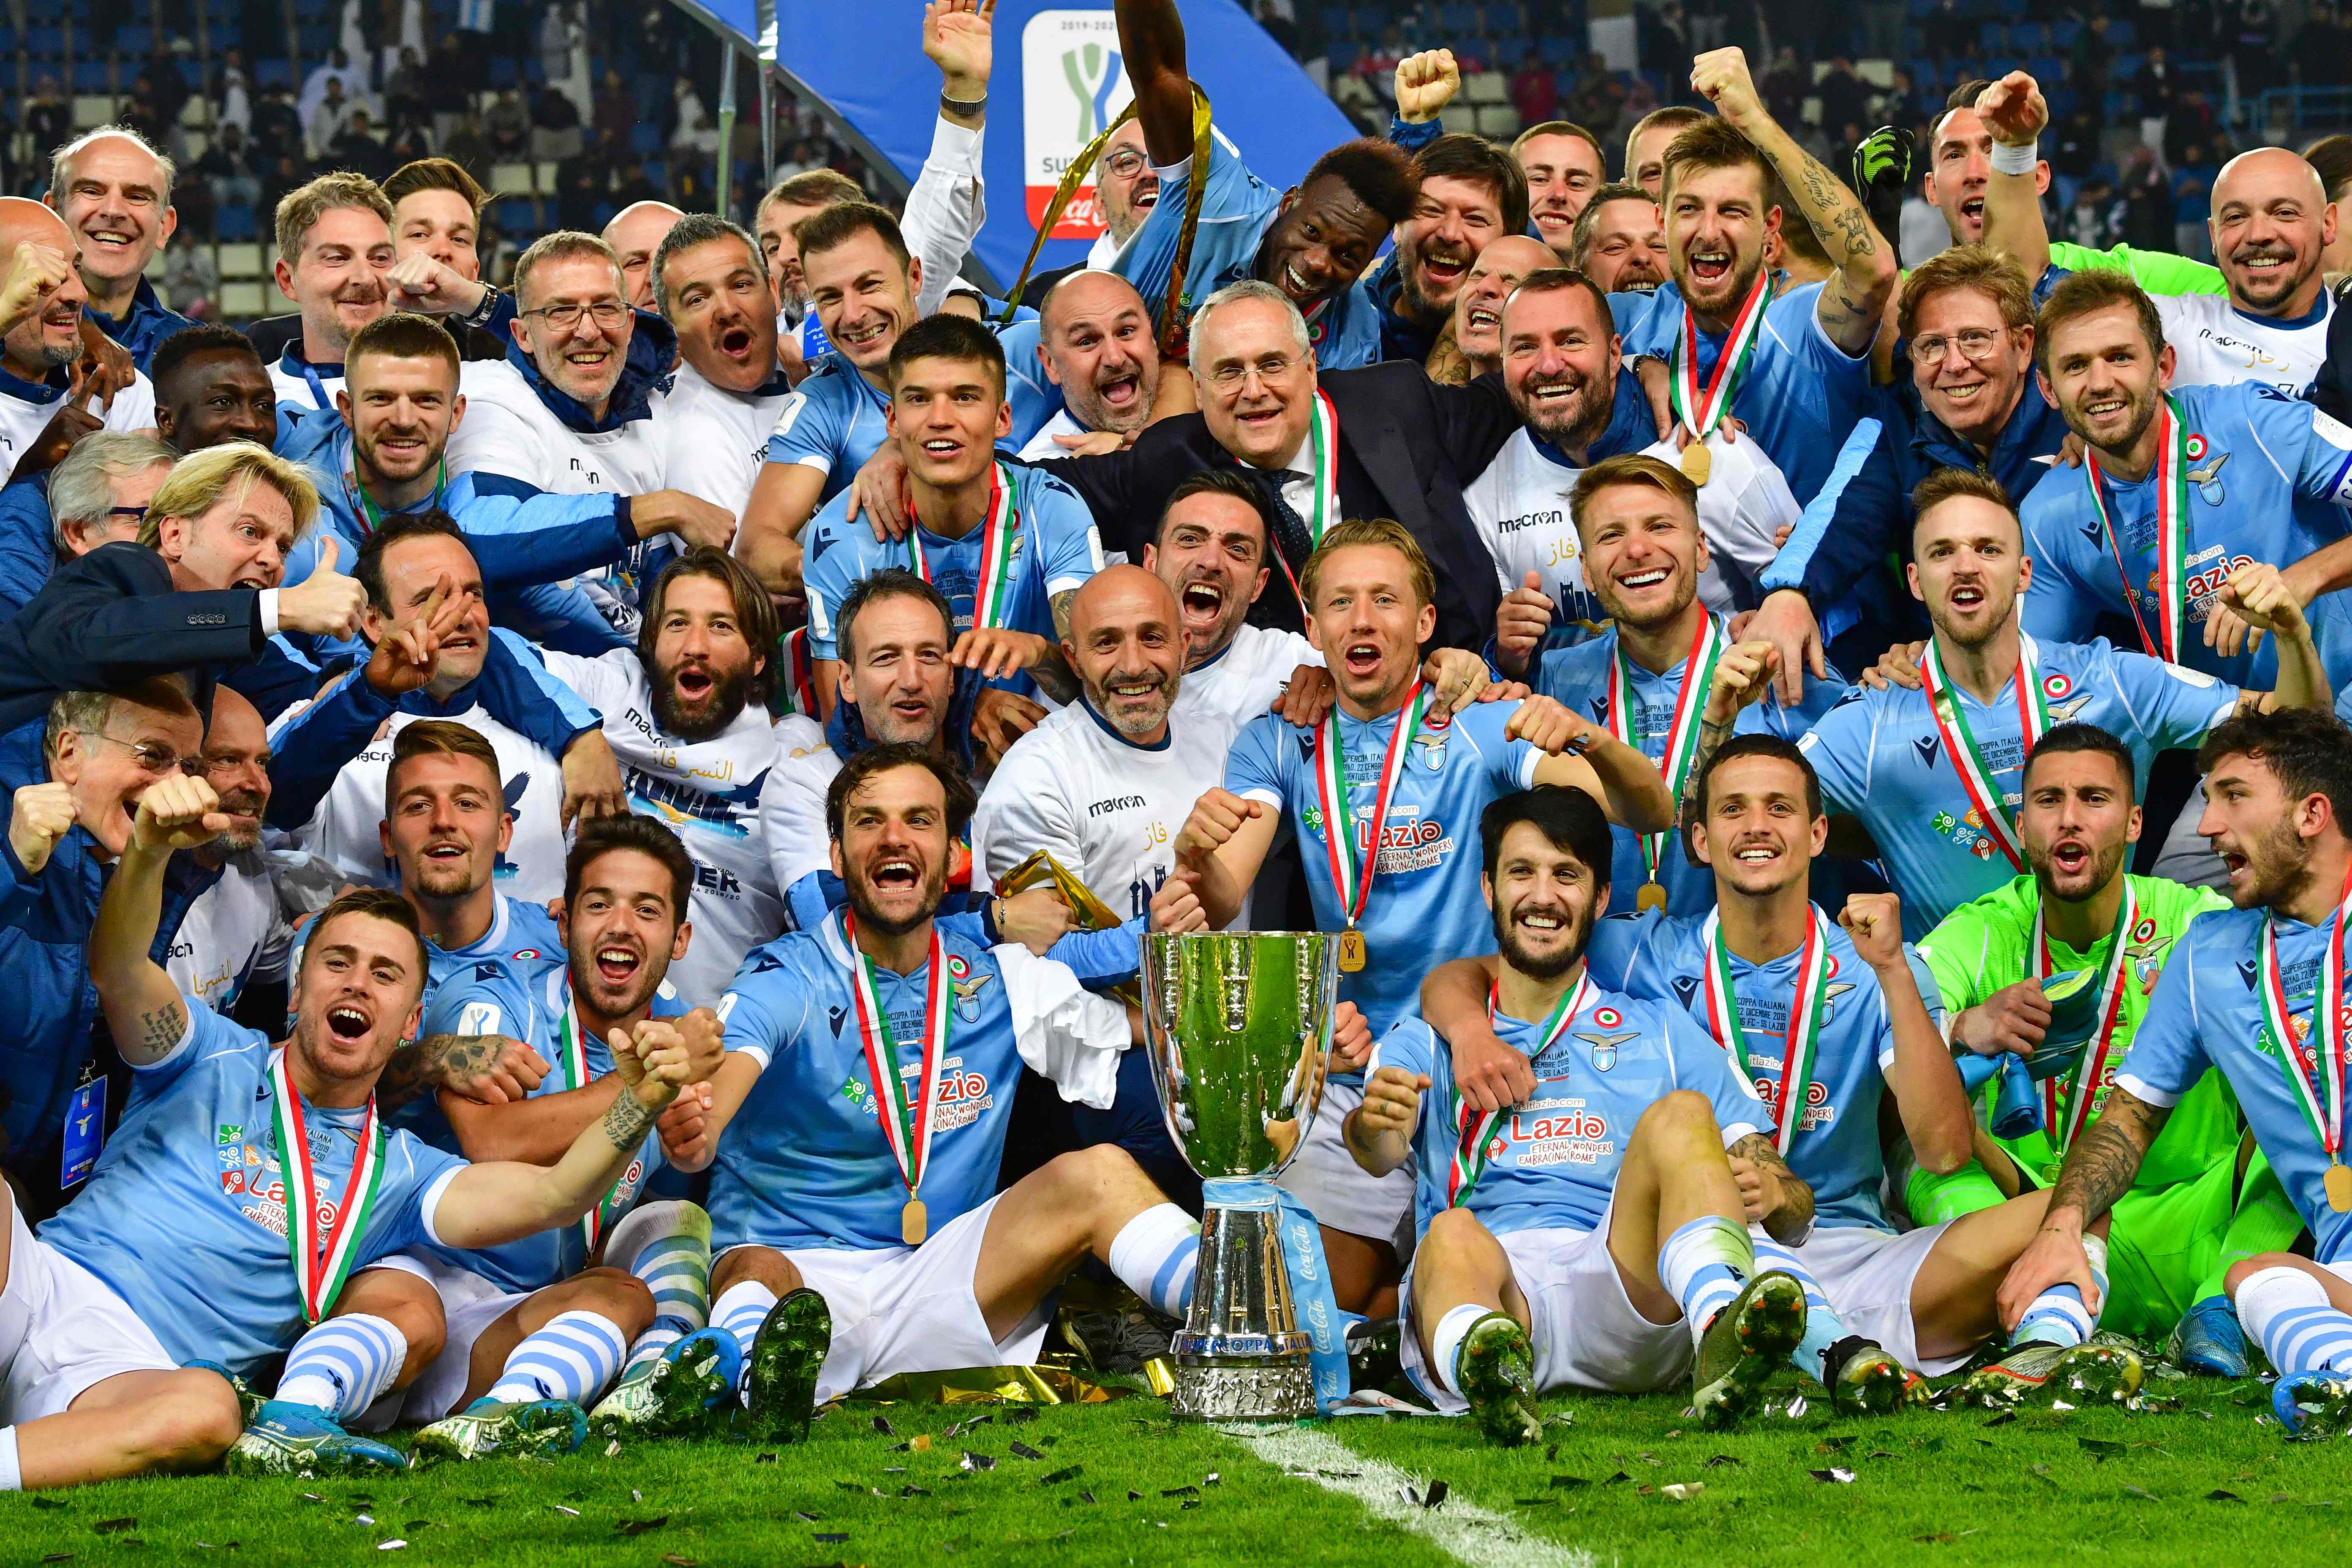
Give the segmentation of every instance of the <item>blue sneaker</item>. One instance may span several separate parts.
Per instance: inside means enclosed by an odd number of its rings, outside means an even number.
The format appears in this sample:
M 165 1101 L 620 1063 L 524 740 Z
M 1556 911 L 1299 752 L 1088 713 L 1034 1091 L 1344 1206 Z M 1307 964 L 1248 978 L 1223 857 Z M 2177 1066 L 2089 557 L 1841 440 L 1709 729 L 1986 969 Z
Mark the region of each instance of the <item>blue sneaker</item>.
M 2273 1409 L 2276 1418 L 2290 1436 L 2315 1439 L 2341 1433 L 2352 1426 L 2352 1375 L 2332 1372 L 2316 1372 L 2281 1376 L 2273 1387 Z
M 320 1475 L 406 1469 L 408 1461 L 400 1451 L 385 1444 L 346 1432 L 325 1409 L 288 1401 L 265 1401 L 224 1458 L 226 1473 L 243 1476 L 291 1475 L 312 1478 Z
M 571 1401 L 552 1399 L 521 1402 L 501 1402 L 485 1395 L 460 1412 L 431 1424 L 419 1433 L 415 1446 L 416 1463 L 421 1466 L 450 1459 L 473 1459 L 501 1454 L 552 1458 L 578 1451 L 587 1436 L 587 1414 Z
M 590 1415 L 591 1429 L 600 1440 L 615 1440 L 623 1436 L 678 1436 L 710 1433 L 726 1421 L 738 1396 L 742 1360 L 740 1345 L 731 1333 L 706 1328 L 676 1341 L 658 1357 L 627 1373 Z
M 2231 1301 L 2225 1295 L 2215 1295 L 2196 1302 L 2176 1326 L 2168 1347 L 2168 1356 L 2184 1370 L 2199 1375 L 2228 1379 L 2242 1379 L 2251 1375 L 2243 1332 Z

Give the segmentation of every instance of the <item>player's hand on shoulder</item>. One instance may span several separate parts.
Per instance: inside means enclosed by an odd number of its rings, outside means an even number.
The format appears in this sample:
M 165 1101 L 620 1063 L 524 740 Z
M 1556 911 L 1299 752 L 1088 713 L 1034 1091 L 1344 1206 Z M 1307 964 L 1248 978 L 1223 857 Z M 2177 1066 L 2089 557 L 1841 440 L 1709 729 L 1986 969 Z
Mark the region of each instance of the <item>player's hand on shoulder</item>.
M 1336 701 L 1336 684 L 1327 668 L 1302 664 L 1296 668 L 1271 710 L 1287 722 L 1309 729 L 1321 724 Z
M 1528 1058 L 1506 1043 L 1492 1029 L 1459 1027 L 1448 1043 L 1456 1088 L 1472 1109 L 1483 1114 L 1523 1103 L 1534 1091 L 1536 1079 Z
M 851 482 L 845 521 L 865 517 L 877 541 L 890 542 L 904 539 L 912 528 L 906 493 L 906 463 L 894 442 L 885 441 L 858 470 Z
M 1882 969 L 1905 963 L 1899 900 L 1893 892 L 1852 894 L 1838 916 L 1839 923 L 1847 932 L 1860 956 L 1874 968 Z
M 1000 688 L 983 688 L 975 701 L 971 726 L 972 739 L 988 766 L 993 769 L 1019 739 L 1032 730 L 1047 715 L 1043 706 L 1028 697 Z
M 997 899 L 994 912 L 998 933 L 1004 942 L 1022 945 L 1039 957 L 1045 956 L 1052 946 L 1075 927 L 1071 911 L 1050 885 L 1041 885 L 1020 893 Z
M 1002 627 L 977 627 L 960 634 L 951 650 L 949 661 L 957 668 L 975 669 L 986 679 L 998 679 L 1043 665 L 1055 656 L 1057 645 L 1041 635 Z
M 2053 1013 L 2039 980 L 2029 977 L 1997 991 L 1977 1005 L 1961 1011 L 1953 1020 L 1954 1039 L 1975 1054 L 1990 1057 L 2011 1053 L 2029 1058 L 2044 1038 Z
M 1475 653 L 1461 648 L 1439 648 L 1433 651 L 1423 665 L 1423 678 L 1434 692 L 1430 716 L 1458 713 L 1479 700 L 1492 679 L 1485 658 Z
M 1920 667 L 1926 654 L 1927 644 L 1922 641 L 1892 646 L 1872 668 L 1862 674 L 1861 681 L 1864 686 L 1882 690 L 1898 687 L 1905 689 L 1918 690 L 1925 687 Z
M 21 786 L 14 792 L 9 832 L 10 848 L 28 874 L 38 875 L 65 835 L 74 826 L 76 815 L 71 787 L 64 783 L 46 782 Z

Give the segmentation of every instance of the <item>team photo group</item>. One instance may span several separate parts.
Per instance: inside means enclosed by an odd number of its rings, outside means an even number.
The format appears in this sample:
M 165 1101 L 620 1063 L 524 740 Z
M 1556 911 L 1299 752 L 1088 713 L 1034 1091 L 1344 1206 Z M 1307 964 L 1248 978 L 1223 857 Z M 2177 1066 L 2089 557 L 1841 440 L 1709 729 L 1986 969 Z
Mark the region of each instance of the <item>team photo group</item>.
M 1464 1446 L 1541 1444 L 1559 1395 L 1669 1394 L 1695 1429 L 1780 1415 L 1795 1389 L 1840 1416 L 2122 1406 L 2202 1380 L 2263 1380 L 2218 1418 L 2249 1456 L 2352 1430 L 2352 138 L 2255 145 L 2203 172 L 2202 212 L 2170 251 L 2077 231 L 2073 89 L 2018 68 L 1939 89 L 1924 125 L 1842 141 L 1738 43 L 1696 35 L 1666 102 L 1612 129 L 1532 118 L 1511 139 L 1465 129 L 1468 52 L 1399 49 L 1378 71 L 1385 133 L 1277 151 L 1228 136 L 1176 0 L 1116 0 L 1118 101 L 1026 212 L 1040 237 L 1090 200 L 1103 232 L 1083 262 L 975 285 L 989 127 L 993 0 L 933 0 L 870 31 L 878 69 L 923 77 L 929 154 L 900 203 L 826 165 L 784 173 L 730 216 L 639 199 L 603 225 L 488 237 L 495 195 L 450 156 L 315 173 L 260 210 L 263 262 L 293 311 L 242 327 L 175 314 L 154 288 L 191 175 L 131 116 L 60 139 L 0 207 L 0 1489 L 45 1490 L 163 1472 L 347 1477 L 728 1437 L 793 1456 L 827 1406 L 933 1373 L 1055 1364 L 1216 1420 L 1421 1412 Z

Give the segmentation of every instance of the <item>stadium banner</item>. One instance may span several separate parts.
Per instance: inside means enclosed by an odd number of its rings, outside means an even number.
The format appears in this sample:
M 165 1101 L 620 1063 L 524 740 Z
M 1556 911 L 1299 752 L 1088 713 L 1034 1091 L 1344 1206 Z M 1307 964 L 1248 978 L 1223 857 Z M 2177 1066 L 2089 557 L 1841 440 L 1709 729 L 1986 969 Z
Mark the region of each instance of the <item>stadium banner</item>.
M 988 190 L 988 217 L 966 272 L 1000 289 L 1016 275 L 1045 202 L 1071 157 L 1132 98 L 1111 8 L 1040 0 L 1000 0 L 994 17 L 991 109 L 983 168 Z M 890 165 L 902 186 L 915 178 L 929 150 L 939 89 L 938 72 L 919 50 L 914 7 L 892 23 L 905 37 L 877 37 L 876 15 L 863 7 L 756 0 L 677 0 L 680 6 L 774 61 L 794 92 L 819 106 L 870 161 Z M 1234 0 L 1186 0 L 1183 8 L 1190 68 L 1214 104 L 1217 127 L 1267 184 L 1294 184 L 1318 153 L 1358 132 L 1339 109 Z M 1039 260 L 1041 270 L 1077 262 L 1102 230 L 1091 184 L 1081 188 Z

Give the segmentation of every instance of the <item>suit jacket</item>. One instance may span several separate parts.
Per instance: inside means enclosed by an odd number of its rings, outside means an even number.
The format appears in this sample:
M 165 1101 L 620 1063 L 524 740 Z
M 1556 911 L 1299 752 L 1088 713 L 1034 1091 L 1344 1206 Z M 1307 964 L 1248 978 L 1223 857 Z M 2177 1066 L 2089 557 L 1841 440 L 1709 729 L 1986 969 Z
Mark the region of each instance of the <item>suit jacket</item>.
M 1496 569 L 1467 511 L 1462 491 L 1492 460 L 1520 424 L 1497 376 L 1486 376 L 1463 388 L 1433 384 L 1417 363 L 1387 363 L 1323 374 L 1318 380 L 1338 418 L 1340 452 L 1339 490 L 1344 518 L 1391 518 L 1410 530 L 1429 559 L 1436 580 L 1436 645 L 1477 649 L 1492 636 L 1500 596 Z M 1207 467 L 1250 471 L 1212 437 L 1202 416 L 1194 414 L 1160 421 L 1146 429 L 1129 450 L 1105 456 L 1054 459 L 1038 464 L 1067 482 L 1090 506 L 1106 551 L 1122 551 L 1137 562 L 1154 534 L 1168 495 L 1183 479 Z M 1251 612 L 1253 622 L 1282 629 L 1301 629 L 1304 617 L 1278 570 Z
M 134 543 L 121 542 L 102 545 L 57 571 L 15 617 L 0 627 L 0 731 L 45 717 L 53 697 L 65 690 L 114 689 L 152 676 L 186 672 L 199 712 L 209 712 L 211 687 L 223 668 L 250 665 L 269 645 L 261 629 L 257 591 L 247 589 L 182 593 L 173 591 L 169 566 L 157 552 Z

